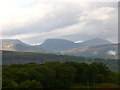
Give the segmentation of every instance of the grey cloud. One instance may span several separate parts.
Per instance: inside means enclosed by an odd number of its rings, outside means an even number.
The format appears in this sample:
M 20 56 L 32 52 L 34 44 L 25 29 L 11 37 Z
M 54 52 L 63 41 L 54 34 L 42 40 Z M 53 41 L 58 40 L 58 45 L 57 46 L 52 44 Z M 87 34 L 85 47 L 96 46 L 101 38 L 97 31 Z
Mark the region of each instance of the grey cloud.
M 11 36 L 13 35 L 27 33 L 36 32 L 38 33 L 50 31 L 54 29 L 61 28 L 71 25 L 78 23 L 78 16 L 80 16 L 81 12 L 80 14 L 81 9 L 77 8 L 79 7 L 74 5 L 75 4 L 61 4 L 57 3 L 57 4 L 54 8 L 54 10 L 50 13 L 49 13 L 41 19 L 34 23 L 33 23 L 30 25 L 25 26 L 20 28 L 15 28 L 17 29 L 12 30 L 12 32 L 7 33 L 3 33 L 3 35 L 7 35 Z
M 41 19 L 38 19 L 38 21 L 29 25 L 19 28 L 17 28 L 11 32 L 5 34 L 4 32 L 3 35 L 10 36 L 16 35 L 29 33 L 33 32 L 40 33 L 47 33 L 54 30 L 59 29 L 63 29 L 63 30 L 68 27 L 72 27 L 70 28 L 74 30 L 73 31 L 79 33 L 72 34 L 68 34 L 61 36 L 57 35 L 60 33 L 56 33 L 56 35 L 55 37 L 51 37 L 51 35 L 45 36 L 46 35 L 40 36 L 35 36 L 31 38 L 27 38 L 23 39 L 22 40 L 28 43 L 38 43 L 42 42 L 46 39 L 51 38 L 61 38 L 70 40 L 74 41 L 81 40 L 81 41 L 96 37 L 100 37 L 113 40 L 114 41 L 116 41 L 117 33 L 117 15 L 116 17 L 117 13 L 117 3 L 100 3 L 96 2 L 98 3 L 89 3 L 89 6 L 85 9 L 78 4 L 74 3 L 56 3 L 56 4 L 52 12 L 50 13 L 49 13 Z M 112 15 L 110 19 L 102 20 L 94 19 L 94 15 L 93 17 L 89 17 L 87 20 L 79 21 L 79 18 L 83 16 L 88 17 L 83 14 L 83 13 L 87 11 L 91 14 L 91 12 L 100 8 L 102 8 L 103 7 L 112 7 L 116 9 L 109 13 L 109 15 Z M 85 23 L 84 27 L 82 29 L 78 27 L 83 23 Z M 73 25 L 77 25 L 77 28 L 72 28 Z M 81 31 L 79 32 L 77 31 Z

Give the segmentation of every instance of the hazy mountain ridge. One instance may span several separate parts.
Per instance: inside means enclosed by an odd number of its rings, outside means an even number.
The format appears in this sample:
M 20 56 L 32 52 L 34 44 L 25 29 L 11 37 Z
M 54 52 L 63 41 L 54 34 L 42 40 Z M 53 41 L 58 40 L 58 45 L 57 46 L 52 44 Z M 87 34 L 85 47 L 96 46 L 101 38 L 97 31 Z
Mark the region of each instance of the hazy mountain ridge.
M 58 51 L 59 52 L 70 49 L 75 48 L 86 46 L 94 46 L 99 45 L 112 44 L 110 41 L 99 38 L 95 38 L 93 39 L 87 40 L 83 42 L 79 43 L 75 43 L 72 41 L 61 39 L 48 39 L 44 41 L 44 42 L 40 45 L 37 46 L 43 47 L 50 50 Z
M 82 43 L 84 46 L 95 46 L 100 45 L 113 44 L 109 41 L 101 38 L 92 38 L 94 39 L 87 40 L 83 42 Z M 81 43 L 80 43 L 80 44 L 81 44 Z
M 40 45 L 38 46 L 51 50 L 58 51 L 58 52 L 69 49 L 79 47 L 76 45 L 79 45 L 71 41 L 62 39 L 48 39 L 46 40 Z
M 19 40 L 15 39 L 2 39 L 2 44 L 0 46 L 0 50 L 12 51 L 25 52 L 31 52 L 48 53 L 53 53 L 58 54 L 73 55 L 77 56 L 92 57 L 104 57 L 104 56 L 108 57 L 112 56 L 116 56 L 117 54 L 118 47 L 116 46 L 119 44 L 113 44 L 107 40 L 102 39 L 98 38 L 94 38 L 94 39 L 84 41 L 84 42 L 79 43 L 75 43 L 72 41 L 61 39 L 48 39 L 40 45 L 33 45 L 35 46 L 29 45 Z
M 46 50 L 40 47 L 37 47 L 29 45 L 19 40 L 15 39 L 2 39 L 2 44 L 0 44 L 0 50 L 13 51 L 27 52 L 34 52 L 47 53 L 54 53 L 48 50 Z

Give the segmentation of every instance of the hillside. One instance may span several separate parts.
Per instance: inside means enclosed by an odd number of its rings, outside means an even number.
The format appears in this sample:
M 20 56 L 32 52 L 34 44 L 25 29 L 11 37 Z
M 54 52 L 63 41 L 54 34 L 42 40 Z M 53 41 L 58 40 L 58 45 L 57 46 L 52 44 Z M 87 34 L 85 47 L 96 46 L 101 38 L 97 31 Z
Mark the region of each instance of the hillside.
M 2 39 L 2 44 L 0 44 L 0 50 L 12 51 L 25 52 L 34 52 L 47 53 L 54 53 L 52 51 L 43 49 L 43 48 L 29 45 L 19 40 L 15 39 Z
M 73 48 L 77 47 L 77 44 L 71 41 L 62 39 L 48 39 L 46 40 L 40 45 L 39 46 L 47 49 L 57 51 L 61 51 Z
M 111 68 L 109 69 L 116 70 L 117 72 L 118 68 L 118 60 L 116 59 L 117 60 L 113 59 L 109 59 L 95 58 L 93 58 L 95 59 L 91 58 L 78 57 L 74 56 L 63 55 L 49 54 L 38 53 L 28 52 L 15 52 L 7 51 L 3 51 L 2 54 L 2 63 L 5 64 L 9 65 L 10 64 L 23 64 L 33 62 L 35 62 L 39 64 L 44 63 L 48 61 L 54 61 L 67 62 L 71 62 L 69 61 L 74 62 L 81 62 L 88 63 L 88 64 L 93 62 L 97 62 L 100 63 L 100 62 L 104 63 L 109 67 Z
M 79 43 L 75 43 L 72 41 L 67 40 L 63 39 L 48 39 L 40 45 L 29 45 L 19 40 L 15 39 L 2 39 L 2 44 L 0 46 L 0 50 L 12 51 L 23 52 L 29 52 L 46 53 L 62 54 L 69 55 L 81 56 L 86 57 L 98 57 L 102 58 L 101 57 L 105 58 L 107 57 L 111 57 L 115 56 L 115 58 L 116 58 L 118 47 L 117 49 L 117 45 L 113 44 L 107 40 L 99 38 L 95 38 L 93 39 L 87 40 L 83 42 Z
M 67 40 L 63 39 L 48 39 L 44 41 L 41 45 L 37 45 L 39 46 L 47 49 L 56 51 L 61 52 L 65 50 L 71 49 L 74 48 L 82 47 L 87 46 L 94 46 L 99 45 L 112 44 L 112 43 L 107 40 L 99 38 L 95 38 L 93 39 L 87 40 L 83 42 L 79 43 L 75 43 L 72 41 Z
M 100 45 L 113 44 L 111 42 L 105 39 L 99 38 L 92 38 L 94 39 L 90 39 L 83 42 L 81 43 L 85 46 L 95 46 Z
M 109 57 L 107 58 L 112 57 L 116 57 L 117 59 L 118 51 L 118 44 L 106 44 L 108 45 L 104 45 L 92 46 L 86 46 L 72 49 L 64 51 L 65 52 L 61 52 L 64 54 L 71 55 L 79 56 L 90 57 L 100 57 L 104 58 Z

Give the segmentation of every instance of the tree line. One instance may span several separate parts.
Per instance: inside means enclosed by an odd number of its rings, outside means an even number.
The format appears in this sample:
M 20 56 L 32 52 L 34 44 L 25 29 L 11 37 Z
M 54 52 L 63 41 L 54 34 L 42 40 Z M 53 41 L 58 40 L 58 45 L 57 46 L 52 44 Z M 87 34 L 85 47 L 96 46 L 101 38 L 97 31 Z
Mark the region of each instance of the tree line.
M 44 88 L 42 89 L 51 88 L 71 88 L 75 83 L 79 83 L 82 85 L 86 85 L 86 87 L 95 86 L 96 84 L 105 83 L 112 83 L 118 85 L 120 84 L 118 80 L 118 75 L 119 77 L 120 73 L 111 71 L 106 65 L 102 63 L 98 63 L 94 62 L 90 64 L 83 63 L 77 62 L 65 62 L 53 61 L 49 61 L 42 64 L 33 63 L 23 64 L 22 64 L 2 65 L 2 87 L 5 88 Z

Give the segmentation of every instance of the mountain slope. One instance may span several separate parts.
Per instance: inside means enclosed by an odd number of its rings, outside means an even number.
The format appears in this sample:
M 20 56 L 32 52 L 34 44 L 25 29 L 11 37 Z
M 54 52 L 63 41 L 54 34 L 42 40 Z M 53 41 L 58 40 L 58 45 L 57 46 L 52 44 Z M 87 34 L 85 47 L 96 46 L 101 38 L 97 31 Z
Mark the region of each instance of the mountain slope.
M 106 45 L 102 45 L 92 46 L 88 46 L 77 48 L 72 49 L 61 52 L 64 54 L 71 55 L 79 56 L 90 57 L 113 57 L 113 56 L 117 57 L 118 51 L 118 44 L 108 44 Z
M 2 44 L 0 44 L 0 50 L 14 51 L 27 52 L 34 52 L 47 53 L 53 53 L 48 50 L 46 50 L 42 48 L 33 46 L 26 44 L 19 40 L 15 39 L 2 39 Z
M 40 45 L 39 46 L 47 49 L 61 52 L 62 51 L 70 49 L 75 48 L 86 46 L 92 46 L 101 45 L 110 44 L 112 43 L 107 40 L 98 38 L 94 38 L 94 39 L 89 40 L 79 43 L 75 43 L 71 41 L 62 39 L 49 39 L 45 40 L 45 42 Z
M 50 50 L 58 51 L 61 51 L 73 48 L 77 47 L 77 44 L 71 41 L 62 39 L 49 39 L 45 40 L 45 42 L 39 46 Z
M 87 40 L 81 43 L 85 46 L 95 46 L 100 45 L 113 44 L 109 41 L 104 39 L 98 38 L 92 38 L 94 39 Z
M 14 51 L 29 52 L 36 52 L 45 53 L 49 53 L 62 52 L 70 49 L 70 52 L 72 48 L 73 50 L 73 51 L 77 52 L 77 51 L 73 49 L 76 48 L 78 48 L 79 51 L 79 48 L 87 49 L 87 47 L 89 47 L 94 50 L 95 49 L 90 47 L 90 46 L 103 45 L 107 44 L 111 44 L 112 43 L 108 41 L 103 39 L 97 38 L 89 40 L 88 40 L 81 43 L 75 43 L 71 41 L 62 39 L 49 39 L 45 40 L 45 42 L 40 45 L 34 46 L 29 45 L 19 40 L 15 39 L 2 39 L 2 44 L 0 46 L 0 50 Z M 76 56 L 76 53 L 75 54 Z

